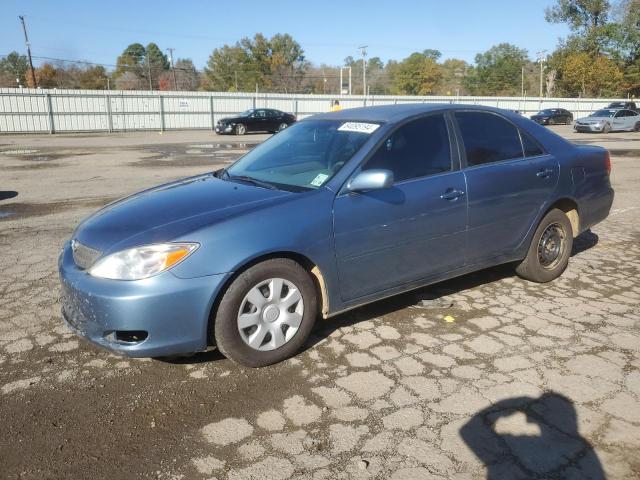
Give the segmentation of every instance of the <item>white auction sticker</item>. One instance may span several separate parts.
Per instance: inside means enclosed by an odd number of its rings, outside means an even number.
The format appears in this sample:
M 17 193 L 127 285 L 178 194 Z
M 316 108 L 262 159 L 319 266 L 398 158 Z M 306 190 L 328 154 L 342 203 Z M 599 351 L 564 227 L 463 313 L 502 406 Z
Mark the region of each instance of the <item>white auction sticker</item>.
M 316 176 L 311 183 L 311 185 L 316 186 L 321 186 L 328 177 L 328 175 L 324 174 L 321 173 Z
M 380 124 L 357 122 L 347 122 L 343 124 L 337 129 L 340 131 L 348 131 L 369 134 L 373 133 L 375 130 L 379 128 Z

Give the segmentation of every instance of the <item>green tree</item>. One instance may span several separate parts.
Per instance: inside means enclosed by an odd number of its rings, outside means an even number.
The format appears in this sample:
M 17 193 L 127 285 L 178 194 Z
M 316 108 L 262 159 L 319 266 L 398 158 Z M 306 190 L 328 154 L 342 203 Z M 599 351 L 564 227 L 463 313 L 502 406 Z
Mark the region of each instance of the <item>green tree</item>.
M 392 92 L 397 94 L 406 95 L 427 95 L 433 93 L 436 85 L 440 80 L 442 76 L 441 68 L 434 59 L 424 53 L 415 52 L 401 62 L 391 66 L 390 73 L 392 80 Z
M 17 52 L 13 51 L 0 60 L 0 86 L 9 87 L 17 87 L 18 83 L 24 87 L 26 84 L 26 75 L 29 70 L 27 56 L 21 55 Z
M 442 76 L 440 81 L 437 86 L 436 93 L 443 95 L 454 95 L 458 93 L 461 95 L 468 93 L 463 85 L 463 81 L 470 69 L 470 65 L 465 61 L 457 59 L 446 59 L 441 65 Z
M 593 55 L 599 54 L 609 32 L 608 19 L 611 7 L 609 0 L 555 0 L 555 4 L 545 10 L 545 17 L 548 22 L 555 23 L 566 23 L 574 34 L 574 39 L 581 49 Z
M 299 90 L 303 83 L 305 73 L 309 65 L 305 58 L 302 47 L 289 34 L 276 34 L 268 40 L 263 34 L 259 33 L 252 38 L 245 37 L 231 46 L 225 45 L 214 50 L 209 58 L 205 71 L 207 78 L 207 88 L 229 91 L 252 91 L 257 87 L 262 90 L 287 92 Z
M 476 66 L 464 80 L 463 84 L 473 95 L 519 95 L 521 90 L 521 79 L 522 69 L 527 62 L 527 51 L 507 43 L 501 43 L 480 54 L 476 55 L 475 60 Z

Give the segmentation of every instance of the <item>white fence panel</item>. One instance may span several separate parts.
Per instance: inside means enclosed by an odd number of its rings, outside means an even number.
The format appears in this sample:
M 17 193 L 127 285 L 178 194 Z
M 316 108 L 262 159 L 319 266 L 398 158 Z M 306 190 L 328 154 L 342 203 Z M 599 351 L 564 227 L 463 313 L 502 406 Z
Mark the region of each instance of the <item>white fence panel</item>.
M 42 90 L 6 88 L 0 90 L 0 133 L 112 132 L 142 130 L 212 129 L 217 121 L 226 116 L 234 115 L 250 108 L 274 108 L 292 113 L 301 118 L 328 111 L 332 100 L 338 99 L 343 109 L 366 106 L 411 103 L 446 103 L 482 105 L 516 110 L 528 116 L 544 108 L 564 108 L 572 112 L 576 119 L 619 99 L 594 99 L 515 97 L 399 96 L 345 96 L 296 94 L 201 92 L 104 91 L 78 90 Z

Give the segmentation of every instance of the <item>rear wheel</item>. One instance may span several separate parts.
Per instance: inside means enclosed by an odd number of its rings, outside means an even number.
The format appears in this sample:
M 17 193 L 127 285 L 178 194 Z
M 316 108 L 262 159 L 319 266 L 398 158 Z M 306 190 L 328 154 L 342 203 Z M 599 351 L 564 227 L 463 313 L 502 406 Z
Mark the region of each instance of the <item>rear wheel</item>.
M 565 213 L 558 209 L 553 209 L 547 213 L 538 226 L 534 234 L 526 257 L 516 268 L 516 273 L 523 278 L 534 282 L 545 283 L 553 280 L 560 276 L 567 267 L 573 244 L 573 233 L 571 223 Z
M 315 286 L 308 273 L 295 261 L 288 259 L 271 259 L 255 265 L 239 275 L 225 292 L 216 313 L 214 328 L 215 343 L 222 354 L 240 364 L 251 367 L 260 367 L 279 362 L 297 353 L 305 343 L 312 329 L 317 313 L 317 303 Z
M 244 135 L 246 132 L 246 126 L 243 124 L 237 124 L 235 128 L 235 134 L 238 135 Z

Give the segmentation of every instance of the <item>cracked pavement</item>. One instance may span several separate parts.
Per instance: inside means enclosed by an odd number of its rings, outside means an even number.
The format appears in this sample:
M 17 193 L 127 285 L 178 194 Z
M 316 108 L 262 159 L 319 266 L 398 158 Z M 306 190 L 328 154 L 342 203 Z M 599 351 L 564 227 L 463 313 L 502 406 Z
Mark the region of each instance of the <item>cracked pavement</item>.
M 613 157 L 612 182 L 617 194 L 610 218 L 576 239 L 570 265 L 561 278 L 544 286 L 518 279 L 509 265 L 488 269 L 373 304 L 318 323 L 307 348 L 293 359 L 262 369 L 245 369 L 212 351 L 174 360 L 129 359 L 113 355 L 72 335 L 61 323 L 56 263 L 59 249 L 80 219 L 113 198 L 168 180 L 211 170 L 230 161 L 265 136 L 220 139 L 209 132 L 173 132 L 160 136 L 151 133 L 93 136 L 0 136 L 0 270 L 0 426 L 0 463 L 4 478 L 315 479 L 598 479 L 640 479 L 640 192 L 640 151 Z M 637 132 L 608 136 L 605 141 L 630 144 L 638 139 Z M 600 143 L 604 136 L 581 135 L 580 142 Z M 563 134 L 575 138 L 565 127 L 556 127 Z

